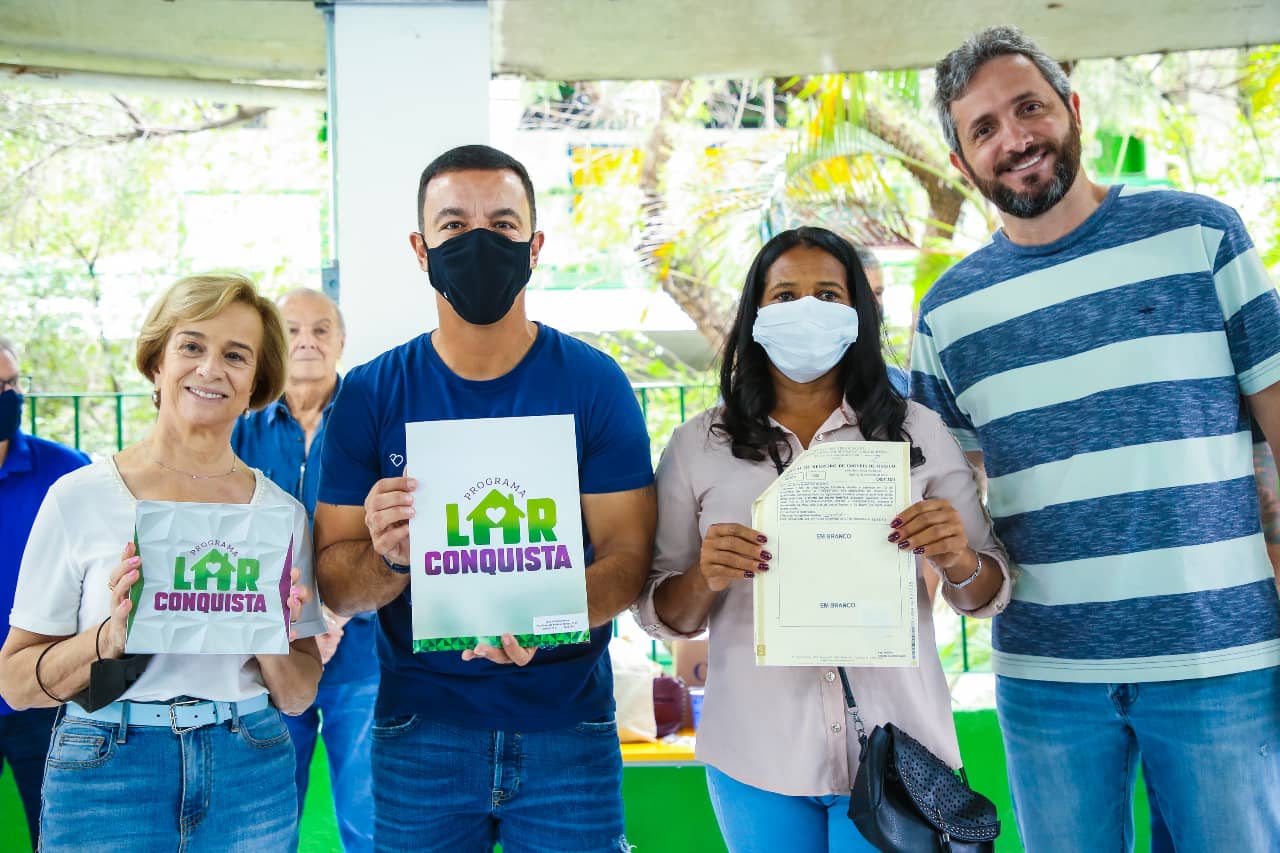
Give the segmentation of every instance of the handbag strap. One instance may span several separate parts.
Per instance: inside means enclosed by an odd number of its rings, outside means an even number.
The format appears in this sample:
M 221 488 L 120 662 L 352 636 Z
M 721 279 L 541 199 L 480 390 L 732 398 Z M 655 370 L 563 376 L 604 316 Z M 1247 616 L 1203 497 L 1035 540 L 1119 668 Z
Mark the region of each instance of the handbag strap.
M 844 695 L 849 715 L 853 720 L 860 745 L 864 750 L 868 741 L 864 724 L 859 714 L 850 683 L 843 668 L 837 668 L 840 676 Z M 961 765 L 957 770 L 964 784 L 969 787 L 966 770 Z
M 849 715 L 853 719 L 860 746 L 865 749 L 868 740 L 864 724 L 860 716 L 853 694 L 850 683 L 843 667 L 837 667 L 838 670 Z

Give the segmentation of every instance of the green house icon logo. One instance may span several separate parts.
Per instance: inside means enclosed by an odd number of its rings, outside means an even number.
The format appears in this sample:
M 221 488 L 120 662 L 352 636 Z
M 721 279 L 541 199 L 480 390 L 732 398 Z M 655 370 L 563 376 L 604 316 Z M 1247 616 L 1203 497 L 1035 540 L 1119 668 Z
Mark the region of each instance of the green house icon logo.
M 527 513 L 519 507 L 513 494 L 505 494 L 494 488 L 464 517 L 471 527 L 470 537 L 461 530 L 459 505 L 446 504 L 446 523 L 448 546 L 457 547 L 473 544 L 480 546 L 491 544 L 493 531 L 501 530 L 502 544 L 513 545 L 521 543 L 522 526 L 527 526 L 529 542 L 555 541 L 556 508 L 553 500 L 548 498 L 531 498 L 526 505 Z
M 184 555 L 180 555 L 175 559 L 174 590 L 208 590 L 212 581 L 217 591 L 225 592 L 230 591 L 234 582 L 236 591 L 256 591 L 260 570 L 259 560 L 249 558 L 241 558 L 234 561 L 225 553 L 217 549 L 212 549 L 198 559 L 194 564 L 188 565 Z

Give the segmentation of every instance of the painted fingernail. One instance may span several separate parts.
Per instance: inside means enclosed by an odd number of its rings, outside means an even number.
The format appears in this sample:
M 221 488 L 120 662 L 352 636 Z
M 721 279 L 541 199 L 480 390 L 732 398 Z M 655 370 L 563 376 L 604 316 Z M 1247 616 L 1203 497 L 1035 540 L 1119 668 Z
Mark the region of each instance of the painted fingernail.
M 768 541 L 766 536 L 762 534 L 758 534 L 756 538 L 759 543 L 764 544 Z
M 755 578 L 755 573 L 748 571 L 744 571 L 743 574 L 744 578 L 749 580 Z
M 760 560 L 767 561 L 772 559 L 772 554 L 766 550 L 762 550 L 760 553 Z
M 761 562 L 757 564 L 757 568 L 761 571 L 767 571 L 769 567 L 766 563 Z
M 921 546 L 913 549 L 913 554 L 918 555 L 922 555 L 926 552 L 924 546 Z
M 127 561 L 127 565 L 135 567 L 139 565 L 141 561 L 139 556 L 133 556 Z
M 891 528 L 896 528 L 901 527 L 903 523 L 900 518 L 894 518 L 890 524 Z
M 898 540 L 902 535 L 898 532 L 893 532 L 886 538 L 890 542 L 894 542 Z
M 908 540 L 904 540 L 898 543 L 898 548 L 904 550 L 910 548 L 910 543 Z

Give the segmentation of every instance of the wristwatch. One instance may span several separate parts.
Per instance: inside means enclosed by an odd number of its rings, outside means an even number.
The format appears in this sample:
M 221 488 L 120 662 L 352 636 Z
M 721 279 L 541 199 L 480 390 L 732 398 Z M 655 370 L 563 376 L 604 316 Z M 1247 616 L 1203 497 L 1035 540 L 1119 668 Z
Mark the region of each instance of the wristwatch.
M 399 564 L 394 562 L 385 555 L 380 555 L 387 568 L 398 574 L 408 574 L 412 571 L 410 565 Z
M 961 589 L 973 583 L 978 577 L 982 570 L 983 566 L 981 554 L 975 551 L 977 560 L 977 564 L 973 572 L 970 576 L 959 582 L 954 582 L 943 572 L 943 579 L 952 589 Z

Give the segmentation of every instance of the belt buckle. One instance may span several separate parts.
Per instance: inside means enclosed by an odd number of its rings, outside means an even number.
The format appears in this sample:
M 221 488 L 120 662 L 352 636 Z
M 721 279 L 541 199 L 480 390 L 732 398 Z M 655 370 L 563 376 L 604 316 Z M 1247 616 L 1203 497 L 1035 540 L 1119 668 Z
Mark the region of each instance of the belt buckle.
M 178 736 L 202 727 L 200 725 L 184 727 L 179 727 L 175 708 L 186 707 L 201 704 L 207 700 L 195 699 L 189 699 L 184 701 L 170 703 L 168 707 L 170 719 L 170 726 L 172 731 Z

